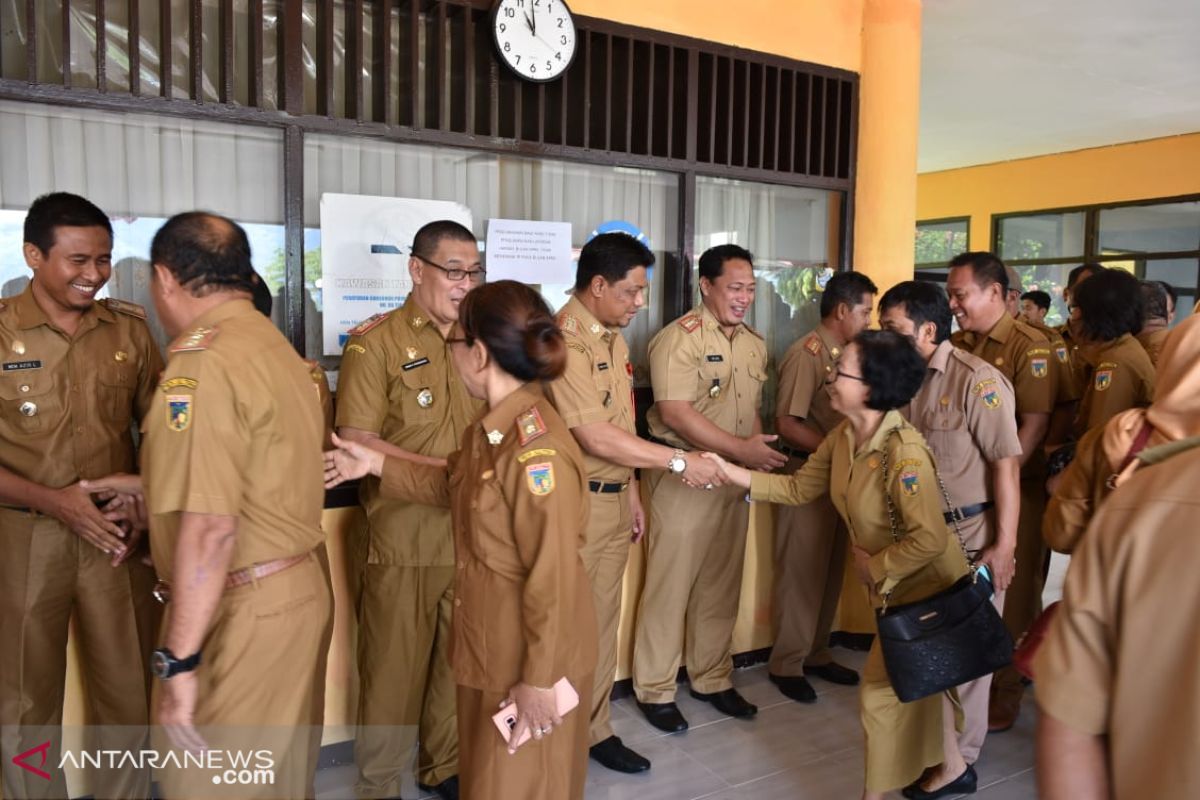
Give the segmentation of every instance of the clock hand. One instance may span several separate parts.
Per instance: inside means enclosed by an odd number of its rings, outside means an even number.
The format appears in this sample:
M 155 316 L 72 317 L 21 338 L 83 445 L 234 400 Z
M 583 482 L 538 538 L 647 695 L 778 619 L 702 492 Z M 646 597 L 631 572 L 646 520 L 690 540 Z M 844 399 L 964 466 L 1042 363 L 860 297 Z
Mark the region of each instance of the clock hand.
M 536 36 L 536 9 L 534 3 L 531 2 L 530 11 L 531 28 L 531 32 Z
M 532 34 L 536 35 L 534 24 L 529 15 L 522 12 L 525 21 L 531 33 Z

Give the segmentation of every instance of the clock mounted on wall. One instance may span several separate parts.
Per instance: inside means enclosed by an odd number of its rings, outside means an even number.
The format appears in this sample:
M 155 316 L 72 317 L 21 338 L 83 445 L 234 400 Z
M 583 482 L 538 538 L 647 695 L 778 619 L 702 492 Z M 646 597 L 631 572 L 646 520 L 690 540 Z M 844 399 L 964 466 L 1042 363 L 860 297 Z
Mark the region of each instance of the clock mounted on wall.
M 553 81 L 562 76 L 570 65 L 576 52 L 577 34 L 573 17 L 566 3 L 561 0 L 498 0 L 493 8 L 492 21 L 494 43 L 500 60 L 521 79 L 538 82 Z

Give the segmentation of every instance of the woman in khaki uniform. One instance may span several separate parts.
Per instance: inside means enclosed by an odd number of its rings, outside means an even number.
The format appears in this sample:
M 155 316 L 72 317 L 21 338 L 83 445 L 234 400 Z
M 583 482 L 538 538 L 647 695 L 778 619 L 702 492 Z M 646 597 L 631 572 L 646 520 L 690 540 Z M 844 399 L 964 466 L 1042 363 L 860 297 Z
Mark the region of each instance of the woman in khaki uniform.
M 856 573 L 871 595 L 874 607 L 920 601 L 954 584 L 969 569 L 960 544 L 946 525 L 932 456 L 921 434 L 894 409 L 908 403 L 920 387 L 927 367 L 909 339 L 893 332 L 867 331 L 852 340 L 827 383 L 834 408 L 846 416 L 799 471 L 790 476 L 753 472 L 725 462 L 721 465 L 731 483 L 750 488 L 751 499 L 798 506 L 829 494 L 849 531 Z M 948 773 L 959 776 L 944 787 L 956 793 L 974 792 L 977 777 L 959 753 L 952 720 L 945 720 L 941 695 L 901 704 L 890 684 L 877 638 L 862 673 L 861 718 L 866 735 L 866 772 L 864 800 L 880 800 L 888 791 L 907 786 L 906 797 L 926 797 L 929 793 L 914 785 L 926 769 L 945 762 Z M 896 510 L 898 539 L 893 539 L 885 491 L 890 495 Z
M 544 396 L 539 382 L 560 376 L 566 364 L 566 344 L 546 304 L 532 289 L 514 281 L 500 281 L 472 290 L 460 304 L 460 329 L 449 339 L 456 366 L 470 395 L 487 401 L 487 408 L 464 433 L 459 451 L 449 456 L 447 467 L 419 465 L 336 439 L 339 449 L 326 455 L 327 486 L 370 473 L 382 478 L 382 494 L 451 509 L 457 567 L 451 660 L 457 686 L 460 786 L 466 800 L 492 798 L 558 800 L 583 797 L 588 747 L 587 708 L 559 716 L 552 686 L 565 676 L 581 698 L 590 698 L 597 653 L 596 619 L 589 585 L 578 553 L 588 525 L 587 473 L 580 450 L 565 423 Z M 512 701 L 519 712 L 509 745 L 492 722 L 492 715 Z M 533 736 L 525 745 L 515 745 L 526 731 Z

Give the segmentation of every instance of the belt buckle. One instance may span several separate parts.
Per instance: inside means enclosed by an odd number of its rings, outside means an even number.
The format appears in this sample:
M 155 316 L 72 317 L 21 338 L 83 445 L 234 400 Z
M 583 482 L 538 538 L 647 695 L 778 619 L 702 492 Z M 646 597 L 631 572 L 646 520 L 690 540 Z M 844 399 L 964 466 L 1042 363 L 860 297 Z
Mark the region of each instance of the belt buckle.
M 152 590 L 152 597 L 161 604 L 165 605 L 170 601 L 171 593 L 171 588 L 168 582 L 161 580 L 157 580 Z
M 965 521 L 966 517 L 964 516 L 960 507 L 951 510 L 951 515 L 952 521 L 956 522 L 960 522 Z

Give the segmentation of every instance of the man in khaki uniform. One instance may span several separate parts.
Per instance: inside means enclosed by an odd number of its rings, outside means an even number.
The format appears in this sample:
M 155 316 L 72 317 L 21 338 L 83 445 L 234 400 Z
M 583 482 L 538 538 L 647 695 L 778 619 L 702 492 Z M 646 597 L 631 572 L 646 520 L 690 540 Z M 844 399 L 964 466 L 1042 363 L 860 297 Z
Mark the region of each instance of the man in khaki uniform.
M 359 773 L 356 790 L 364 798 L 398 797 L 414 744 L 418 744 L 416 779 L 443 797 L 458 797 L 454 683 L 448 660 L 455 565 L 450 515 L 446 509 L 380 497 L 378 480 L 366 478 L 360 486 L 360 498 L 367 515 L 368 550 L 358 606 L 360 699 L 355 758 Z M 364 443 L 387 454 L 440 465 L 460 445 L 462 433 L 481 407 L 468 395 L 451 362 L 445 336 L 458 317 L 459 302 L 484 275 L 474 234 L 458 223 L 438 220 L 423 227 L 415 235 L 408 267 L 414 287 L 401 308 L 372 318 L 353 329 L 345 346 L 338 389 L 337 424 L 339 437 Z
M 1010 316 L 1004 304 L 1008 278 L 1002 260 L 987 252 L 967 252 L 952 259 L 947 284 L 950 306 L 962 329 L 950 341 L 995 367 L 1014 386 L 1015 414 L 1022 454 L 1021 499 L 1016 548 L 1017 568 L 1006 597 L 1004 612 L 1005 624 L 1017 639 L 1040 613 L 1047 549 L 1040 530 L 1045 504 L 1045 461 L 1042 448 L 1055 402 L 1061 365 L 1043 334 Z M 999 671 L 994 678 L 989 713 L 989 731 L 1007 730 L 1015 722 L 1023 689 L 1019 675 L 1012 667 Z
M 737 614 L 749 510 L 742 490 L 727 485 L 704 492 L 693 491 L 662 471 L 649 476 L 651 501 L 645 579 L 635 636 L 633 682 L 640 708 L 654 727 L 672 733 L 688 727 L 674 702 L 676 677 L 682 656 L 688 670 L 692 695 L 735 717 L 751 717 L 758 711 L 732 687 L 731 637 Z M 755 284 L 751 253 L 734 244 L 711 248 L 698 259 L 702 303 L 658 333 L 648 347 L 655 403 L 648 415 L 651 436 L 673 448 L 710 450 L 756 469 L 774 469 L 786 463 L 785 457 L 768 445 L 777 437 L 763 434 L 758 410 L 767 373 L 767 351 L 761 336 L 743 322 L 753 303 Z
M 198 211 L 172 216 L 156 235 L 151 246 L 152 290 L 163 328 L 173 337 L 168 361 L 145 424 L 143 462 L 155 569 L 171 593 L 160 648 L 154 652 L 155 722 L 177 748 L 211 747 L 228 751 L 268 751 L 271 783 L 222 790 L 222 796 L 300 797 L 312 781 L 308 753 L 313 691 L 333 599 L 314 550 L 324 542 L 320 524 L 323 501 L 321 410 L 308 369 L 276 327 L 253 307 L 249 242 L 243 230 L 230 220 Z M 222 778 L 212 770 L 166 767 L 158 777 L 168 796 L 196 796 Z
M 574 293 L 557 318 L 567 344 L 567 364 L 563 376 L 547 386 L 549 396 L 585 454 L 590 502 L 586 541 L 580 553 L 592 588 L 599 633 L 598 659 L 590 707 L 590 756 L 600 764 L 620 772 L 633 773 L 650 768 L 649 761 L 623 744 L 611 729 L 609 701 L 617 665 L 622 586 L 631 541 L 639 541 L 645 529 L 645 519 L 633 467 L 664 469 L 676 458 L 673 448 L 636 438 L 629 349 L 619 330 L 628 325 L 645 302 L 646 269 L 655 263 L 653 254 L 642 244 L 624 233 L 607 233 L 590 240 L 580 252 Z M 710 484 L 717 470 L 715 463 L 691 454 L 680 457 L 686 467 L 683 476 L 691 485 Z
M 950 344 L 951 312 L 943 289 L 929 282 L 910 281 L 896 285 L 884 295 L 879 306 L 882 327 L 911 337 L 929 366 L 924 383 L 907 408 L 901 411 L 925 437 L 954 508 L 947 510 L 947 523 L 955 523 L 973 559 L 991 569 L 995 591 L 992 603 L 1003 614 L 1005 592 L 1013 576 L 1020 504 L 1019 465 L 1021 450 L 1014 413 L 1015 400 L 1011 384 L 998 370 L 980 359 Z M 977 762 L 988 728 L 990 675 L 957 687 L 965 719 L 958 748 L 968 765 Z M 956 774 L 933 777 L 932 785 L 955 779 Z
M 1145 350 L 1153 365 L 1157 367 L 1160 353 L 1170 332 L 1168 320 L 1170 298 L 1161 281 L 1141 281 L 1140 286 L 1144 304 L 1143 327 L 1136 337 Z
M 23 294 L 0 302 L 0 534 L 5 545 L 0 563 L 0 724 L 4 798 L 66 797 L 66 786 L 58 764 L 70 618 L 74 615 L 92 724 L 125 727 L 132 740 L 111 740 L 107 735 L 97 744 L 110 748 L 140 748 L 149 716 L 148 661 L 157 623 L 152 570 L 140 562 L 139 536 L 106 520 L 79 481 L 136 469 L 132 427 L 148 410 L 162 363 L 140 307 L 113 299 L 93 300 L 111 275 L 112 226 L 105 213 L 84 198 L 63 192 L 38 197 L 25 218 L 24 256 L 34 275 Z M 95 772 L 95 796 L 112 798 L 149 796 L 149 774 L 143 770 L 123 768 Z M 14 757 L 50 739 L 53 748 L 44 754 L 51 781 L 13 763 Z
M 1081 397 L 1088 382 L 1087 365 L 1080 351 L 1083 342 L 1079 329 L 1079 312 L 1074 297 L 1075 290 L 1085 281 L 1092 276 L 1103 272 L 1106 268 L 1096 262 L 1088 262 L 1072 269 L 1068 275 L 1067 285 L 1063 290 L 1063 298 L 1068 310 L 1068 320 L 1056 329 L 1060 334 L 1068 349 L 1070 370 L 1070 381 L 1077 398 Z
M 772 613 L 776 636 L 768 665 L 769 677 L 787 698 L 810 704 L 818 699 L 805 674 L 816 675 L 837 684 L 857 685 L 858 673 L 834 662 L 827 642 L 843 584 L 846 559 L 847 534 L 828 496 L 806 505 L 780 506 L 776 511 Z M 825 384 L 844 345 L 869 325 L 874 296 L 878 289 L 870 279 L 856 271 L 835 274 L 827 284 L 821 298 L 822 321 L 813 332 L 791 344 L 780 365 L 776 407 L 776 427 L 782 443 L 780 448 L 789 458 L 783 472 L 788 475 L 799 469 L 843 416 L 832 409 Z
M 1196 734 L 1196 710 L 1200 705 L 1200 684 L 1196 680 L 1196 653 L 1200 643 L 1193 610 L 1200 606 L 1200 583 L 1194 576 L 1200 557 L 1200 531 L 1194 523 L 1200 511 L 1195 475 L 1200 474 L 1200 440 L 1193 438 L 1145 450 L 1138 456 L 1143 465 L 1105 501 L 1073 555 L 1059 611 L 1036 658 L 1038 722 L 1038 795 L 1046 800 L 1143 800 L 1191 800 L 1200 785 L 1200 762 Z

